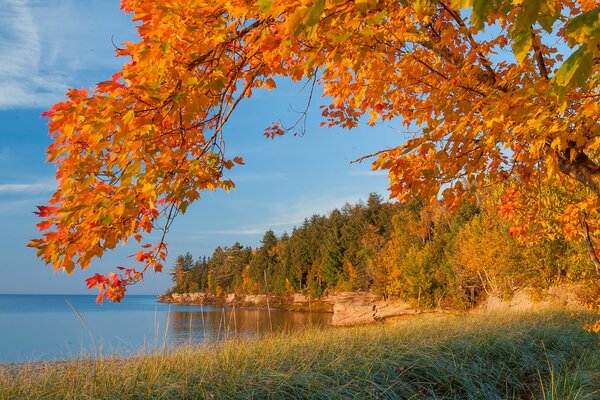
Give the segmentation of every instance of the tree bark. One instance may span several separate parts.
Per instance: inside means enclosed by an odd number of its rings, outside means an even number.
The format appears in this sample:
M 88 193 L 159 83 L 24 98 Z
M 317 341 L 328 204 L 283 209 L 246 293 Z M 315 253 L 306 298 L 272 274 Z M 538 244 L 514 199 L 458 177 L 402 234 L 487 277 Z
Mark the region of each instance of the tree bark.
M 595 267 L 598 280 L 597 282 L 600 284 L 600 261 L 593 245 L 589 230 L 589 227 L 585 218 L 581 217 L 581 222 L 584 229 L 583 235 L 585 240 L 588 253 Z
M 558 160 L 559 170 L 563 173 L 578 181 L 588 188 L 598 196 L 600 197 L 600 166 L 592 160 L 584 153 L 579 151 L 573 160 L 569 158 L 570 149 L 567 149 Z M 587 222 L 583 215 L 581 218 L 581 224 L 583 228 L 583 234 L 588 254 L 596 270 L 597 282 L 600 286 L 600 260 L 594 247 Z
M 570 161 L 569 152 L 569 148 L 567 151 L 560 157 L 558 162 L 559 170 L 563 173 L 578 181 L 591 190 L 598 196 L 600 197 L 600 166 L 589 158 L 584 152 L 578 152 L 576 158 Z

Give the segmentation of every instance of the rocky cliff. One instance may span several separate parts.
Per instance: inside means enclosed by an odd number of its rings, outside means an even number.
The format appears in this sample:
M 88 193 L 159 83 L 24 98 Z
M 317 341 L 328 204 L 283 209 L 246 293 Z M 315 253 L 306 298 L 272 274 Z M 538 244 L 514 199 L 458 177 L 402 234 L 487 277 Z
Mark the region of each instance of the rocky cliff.
M 330 295 L 317 299 L 313 299 L 303 294 L 298 293 L 285 296 L 252 295 L 237 296 L 233 294 L 221 296 L 216 296 L 204 293 L 185 293 L 179 294 L 175 293 L 161 297 L 162 302 L 177 304 L 185 304 L 248 307 L 269 307 L 281 309 L 304 311 L 333 311 L 332 325 L 343 326 L 370 323 L 394 316 L 410 314 L 415 314 L 417 311 L 407 303 L 398 300 L 394 301 L 384 300 L 380 297 L 371 293 L 363 292 L 342 292 L 334 295 Z
M 347 326 L 377 322 L 390 318 L 417 314 L 420 310 L 401 300 L 388 300 L 369 292 L 341 292 L 317 299 L 313 299 L 303 294 L 298 293 L 283 296 L 253 295 L 238 296 L 234 294 L 216 296 L 204 293 L 194 293 L 172 294 L 161 297 L 161 301 L 176 304 L 196 304 L 243 307 L 269 307 L 279 309 L 298 311 L 327 312 L 333 311 L 332 326 Z M 508 298 L 503 298 L 492 294 L 475 310 L 479 312 L 518 311 L 528 311 L 551 307 L 576 307 L 581 306 L 577 293 L 579 289 L 574 286 L 557 286 L 549 289 L 542 295 L 531 290 L 523 289 L 516 291 Z M 439 309 L 432 312 L 440 312 Z
M 267 295 L 263 294 L 251 295 L 243 295 L 229 294 L 218 296 L 205 293 L 174 293 L 160 296 L 160 301 L 165 303 L 197 305 L 227 306 L 246 307 L 269 307 L 277 309 L 297 311 L 331 312 L 334 306 L 335 300 L 334 296 L 327 296 L 317 299 L 313 299 L 303 294 L 298 293 L 287 295 Z
M 378 296 L 371 293 L 361 292 L 341 292 L 335 296 L 334 313 L 332 320 L 332 325 L 343 326 L 370 323 L 383 320 L 390 317 L 405 315 L 417 314 L 417 310 L 409 304 L 400 300 L 385 300 Z

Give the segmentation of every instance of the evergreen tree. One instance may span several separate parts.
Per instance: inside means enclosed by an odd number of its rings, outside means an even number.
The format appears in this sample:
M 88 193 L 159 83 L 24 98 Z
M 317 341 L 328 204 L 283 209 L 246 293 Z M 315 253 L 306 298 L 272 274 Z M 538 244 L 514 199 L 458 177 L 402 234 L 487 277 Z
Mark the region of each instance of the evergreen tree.
M 172 279 L 174 283 L 173 292 L 178 293 L 182 293 L 190 291 L 190 285 L 192 282 L 192 277 L 191 273 L 193 266 L 193 257 L 189 252 L 184 255 L 180 255 L 176 258 L 171 275 Z
M 272 230 L 265 231 L 265 233 L 261 242 L 263 244 L 256 251 L 250 262 L 249 274 L 252 279 L 260 284 L 263 292 L 269 292 L 272 287 L 273 273 L 276 268 L 276 255 L 274 251 L 277 244 L 277 238 Z
M 323 249 L 322 274 L 322 281 L 328 289 L 335 289 L 341 274 L 343 258 L 343 250 L 340 242 L 341 230 L 343 222 L 342 213 L 338 210 L 334 210 L 329 217 L 329 229 Z

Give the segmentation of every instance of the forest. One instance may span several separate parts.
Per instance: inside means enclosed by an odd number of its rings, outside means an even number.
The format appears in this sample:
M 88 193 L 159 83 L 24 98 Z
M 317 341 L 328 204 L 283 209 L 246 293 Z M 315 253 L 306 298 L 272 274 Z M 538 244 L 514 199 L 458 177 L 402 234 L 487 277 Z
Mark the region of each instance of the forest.
M 272 230 L 265 231 L 260 247 L 252 248 L 236 242 L 230 246 L 217 247 L 211 255 L 196 259 L 189 253 L 177 257 L 171 272 L 174 284 L 168 293 L 207 292 L 216 295 L 229 294 L 270 294 L 281 295 L 300 292 L 316 297 L 341 291 L 370 291 L 388 298 L 400 298 L 420 308 L 446 307 L 463 309 L 475 306 L 491 293 L 507 297 L 517 289 L 527 288 L 542 293 L 547 287 L 564 283 L 578 283 L 582 300 L 593 299 L 596 288 L 593 284 L 594 268 L 581 237 L 569 238 L 559 228 L 552 229 L 553 220 L 556 227 L 561 216 L 555 212 L 574 193 L 559 185 L 539 187 L 536 193 L 528 193 L 537 200 L 529 203 L 526 190 L 516 194 L 514 185 L 487 191 L 474 202 L 466 203 L 453 212 L 441 204 L 427 210 L 418 199 L 407 202 L 385 202 L 380 195 L 372 193 L 364 203 L 348 204 L 325 215 L 312 215 L 290 233 L 283 233 L 278 238 Z M 547 217 L 545 226 L 524 223 L 533 214 L 543 214 Z M 510 207 L 516 202 L 520 202 L 519 207 Z

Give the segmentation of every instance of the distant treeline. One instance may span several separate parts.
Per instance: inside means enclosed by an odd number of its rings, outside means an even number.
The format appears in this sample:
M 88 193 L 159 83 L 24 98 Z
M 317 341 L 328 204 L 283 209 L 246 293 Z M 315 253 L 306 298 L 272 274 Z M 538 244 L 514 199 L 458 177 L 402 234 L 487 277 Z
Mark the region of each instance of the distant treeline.
M 178 256 L 173 267 L 173 286 L 171 292 L 208 292 L 218 295 L 227 293 L 248 294 L 282 294 L 303 292 L 317 298 L 331 291 L 371 291 L 387 297 L 401 298 L 421 307 L 448 306 L 463 308 L 475 304 L 488 293 L 507 294 L 516 289 L 524 287 L 543 289 L 560 282 L 582 280 L 594 270 L 582 243 L 568 241 L 562 236 L 519 245 L 506 221 L 499 216 L 496 197 L 491 193 L 488 198 L 480 199 L 477 204 L 467 203 L 451 214 L 442 206 L 426 210 L 418 200 L 405 204 L 384 202 L 380 196 L 371 193 L 366 202 L 345 205 L 326 216 L 314 215 L 292 230 L 277 237 L 272 230 L 265 231 L 260 248 L 252 248 L 236 243 L 229 247 L 217 247 L 211 256 L 195 260 L 190 253 Z

